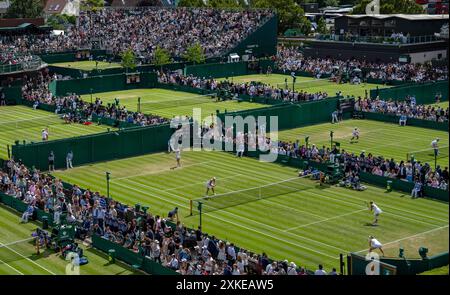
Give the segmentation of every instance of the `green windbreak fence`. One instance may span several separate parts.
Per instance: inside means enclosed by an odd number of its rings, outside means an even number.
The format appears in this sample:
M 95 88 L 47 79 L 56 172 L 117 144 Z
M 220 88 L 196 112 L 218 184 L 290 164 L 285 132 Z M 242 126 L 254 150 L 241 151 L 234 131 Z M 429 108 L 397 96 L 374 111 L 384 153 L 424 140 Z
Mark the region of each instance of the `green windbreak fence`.
M 73 164 L 76 166 L 90 163 L 136 156 L 149 153 L 159 152 L 167 149 L 167 143 L 173 131 L 168 124 L 155 126 L 129 128 L 124 130 L 107 132 L 84 136 L 44 142 L 25 144 L 17 144 L 12 146 L 12 154 L 16 160 L 21 159 L 25 165 L 30 167 L 34 165 L 38 169 L 44 171 L 48 170 L 48 157 L 50 152 L 53 151 L 55 155 L 55 169 L 65 168 L 65 158 L 68 152 L 72 150 L 74 155 Z
M 27 208 L 27 204 L 20 200 L 12 196 L 7 195 L 2 192 L 0 192 L 0 203 L 2 203 L 7 206 L 21 213 L 25 212 Z M 35 209 L 36 214 L 35 216 L 37 220 L 42 221 L 45 216 L 51 226 L 53 223 L 53 215 L 44 211 L 40 209 Z
M 69 52 L 57 53 L 40 54 L 39 56 L 43 61 L 49 64 L 54 63 L 69 62 L 73 62 L 79 60 L 88 60 L 88 58 L 85 58 L 81 59 L 77 58 L 77 52 L 73 51 L 74 52 Z M 100 56 L 104 57 L 108 55 L 105 50 L 81 50 L 81 52 L 89 52 L 94 58 L 95 59 L 99 57 Z
M 101 92 L 117 91 L 121 90 L 141 88 L 151 88 L 155 87 L 157 80 L 156 73 L 142 73 L 140 76 L 140 82 L 127 84 L 127 74 L 122 74 L 92 77 L 83 79 L 61 80 L 53 81 L 54 85 L 50 85 L 50 89 L 54 95 L 60 96 L 69 93 L 85 94 Z
M 330 98 L 325 100 L 297 103 L 296 103 L 271 106 L 271 107 L 220 114 L 218 115 L 224 123 L 224 118 L 226 115 L 241 116 L 245 119 L 248 116 L 252 116 L 256 118 L 262 116 L 266 117 L 267 127 L 270 128 L 270 116 L 274 116 L 278 117 L 278 129 L 281 130 L 295 128 L 303 126 L 326 122 L 331 120 L 331 113 L 337 109 L 339 98 Z
M 21 86 L 12 86 L 10 87 L 5 87 L 1 88 L 0 86 L 0 94 L 2 91 L 5 95 L 7 104 L 17 104 L 18 102 L 22 97 L 22 93 Z
M 389 88 L 377 89 L 370 89 L 370 97 L 373 98 L 377 97 L 377 94 L 381 99 L 388 100 L 386 99 L 400 100 L 400 101 L 404 100 L 407 95 L 414 95 L 418 104 L 426 104 L 435 103 L 435 94 L 441 94 L 444 101 L 449 99 L 449 89 L 448 80 L 444 80 L 446 81 L 441 81 L 425 83 L 410 84 L 406 85 Z
M 364 255 L 354 253 L 350 253 L 347 258 L 348 264 L 348 275 L 367 275 L 367 270 L 378 271 L 380 275 L 413 275 L 439 267 L 448 265 L 449 261 L 449 253 L 445 252 L 423 259 L 391 258 L 381 257 L 379 263 L 377 263 L 380 269 L 367 268 L 368 264 L 373 261 L 367 260 Z
M 186 66 L 184 70 L 184 75 L 192 75 L 196 77 L 203 77 L 207 78 L 211 77 L 213 78 L 228 77 L 234 76 L 245 75 L 248 73 L 247 68 L 248 70 L 247 62 L 238 62 L 234 63 L 218 63 L 208 64 L 194 65 Z
M 160 264 L 152 260 L 148 257 L 144 257 L 141 253 L 136 253 L 119 245 L 94 234 L 92 237 L 92 246 L 106 253 L 110 253 L 110 250 L 114 250 L 115 258 L 141 270 L 149 274 L 158 275 L 178 275 L 180 274 L 171 269 L 167 268 Z
M 449 131 L 449 126 L 447 122 L 439 122 L 419 119 L 413 118 L 407 118 L 407 125 L 437 130 Z M 366 112 L 362 112 L 365 119 L 393 123 L 399 124 L 399 116 L 387 114 L 377 113 Z

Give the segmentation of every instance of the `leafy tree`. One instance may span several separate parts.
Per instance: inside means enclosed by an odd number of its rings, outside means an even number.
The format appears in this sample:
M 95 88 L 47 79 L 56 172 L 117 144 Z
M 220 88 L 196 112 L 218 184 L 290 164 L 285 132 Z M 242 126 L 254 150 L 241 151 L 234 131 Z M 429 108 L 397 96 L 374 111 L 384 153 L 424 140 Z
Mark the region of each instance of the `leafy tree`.
M 94 11 L 104 7 L 104 1 L 102 0 L 82 0 L 80 7 L 83 10 L 94 10 Z
M 203 0 L 181 0 L 178 2 L 178 6 L 181 7 L 205 7 Z
M 6 14 L 6 17 L 11 18 L 34 18 L 42 16 L 44 6 L 42 0 L 12 0 Z
M 123 68 L 126 68 L 127 73 L 128 71 L 128 69 L 135 69 L 136 67 L 136 57 L 133 50 L 131 48 L 126 50 L 121 53 L 121 64 Z
M 268 8 L 277 10 L 279 25 L 278 23 L 278 28 L 280 32 L 284 32 L 288 29 L 300 29 L 303 34 L 309 34 L 311 29 L 311 24 L 308 19 L 304 15 L 304 10 L 293 0 L 253 0 L 252 5 L 256 8 Z
M 49 16 L 46 23 L 51 26 L 55 29 L 62 30 L 69 25 L 75 25 L 76 21 L 76 16 L 63 14 L 55 14 L 50 16 Z
M 203 63 L 204 63 L 206 59 L 202 48 L 200 44 L 199 43 L 195 43 L 187 48 L 186 52 L 183 57 L 189 62 L 193 62 L 194 64 Z
M 236 0 L 208 0 L 207 5 L 209 6 L 207 7 L 218 8 L 237 8 L 241 7 L 240 3 Z
M 317 23 L 317 32 L 321 34 L 328 34 L 329 32 L 328 28 L 327 28 L 325 19 L 322 17 L 321 16 Z
M 419 14 L 423 13 L 423 7 L 414 1 L 410 0 L 380 0 L 380 14 Z M 355 6 L 353 10 L 353 14 L 366 14 L 366 7 L 372 0 L 362 0 Z
M 155 49 L 153 61 L 154 65 L 159 66 L 162 68 L 163 65 L 170 63 L 171 60 L 169 52 L 166 49 L 158 47 Z

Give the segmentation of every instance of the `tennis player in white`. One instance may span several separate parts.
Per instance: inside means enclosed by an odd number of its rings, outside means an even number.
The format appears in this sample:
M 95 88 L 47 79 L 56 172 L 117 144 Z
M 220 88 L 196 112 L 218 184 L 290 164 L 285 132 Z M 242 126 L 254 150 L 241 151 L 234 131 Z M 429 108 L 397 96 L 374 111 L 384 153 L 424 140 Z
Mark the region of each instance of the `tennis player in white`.
M 431 147 L 433 148 L 435 156 L 437 156 L 439 152 L 439 146 L 438 148 L 439 138 L 434 139 L 431 143 Z
M 176 158 L 177 168 L 181 167 L 181 150 L 179 147 L 175 152 Z
M 209 191 L 211 190 L 215 196 L 215 192 L 214 189 L 216 185 L 216 177 L 212 177 L 211 179 L 206 182 L 206 191 L 205 195 L 208 196 Z
M 382 249 L 382 244 L 373 236 L 369 236 L 369 253 L 375 251 L 373 250 L 379 249 L 383 256 L 384 256 L 384 251 Z
M 369 210 L 374 213 L 374 220 L 372 224 L 373 225 L 378 225 L 378 219 L 379 215 L 383 212 L 373 201 L 371 201 L 369 206 Z
M 352 132 L 352 136 L 351 141 L 353 141 L 356 137 L 356 140 L 359 140 L 359 135 L 360 133 L 357 127 L 356 126 Z

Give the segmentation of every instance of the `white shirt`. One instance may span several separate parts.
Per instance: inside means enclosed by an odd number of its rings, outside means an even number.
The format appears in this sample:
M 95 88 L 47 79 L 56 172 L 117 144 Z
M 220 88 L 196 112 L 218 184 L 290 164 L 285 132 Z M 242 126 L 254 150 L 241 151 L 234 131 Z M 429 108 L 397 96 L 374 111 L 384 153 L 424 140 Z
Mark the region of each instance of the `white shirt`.
M 374 202 L 372 205 L 372 206 L 375 214 L 379 214 L 383 212 L 382 211 Z
M 437 140 L 433 140 L 431 143 L 431 145 L 434 149 L 438 148 L 438 144 Z
M 316 270 L 315 273 L 315 275 L 326 275 L 327 274 L 326 271 L 322 270 L 318 269 L 320 270 Z
M 371 238 L 370 244 L 371 242 L 371 247 L 374 248 L 378 248 L 382 247 L 382 245 L 377 239 L 373 238 L 372 240 Z

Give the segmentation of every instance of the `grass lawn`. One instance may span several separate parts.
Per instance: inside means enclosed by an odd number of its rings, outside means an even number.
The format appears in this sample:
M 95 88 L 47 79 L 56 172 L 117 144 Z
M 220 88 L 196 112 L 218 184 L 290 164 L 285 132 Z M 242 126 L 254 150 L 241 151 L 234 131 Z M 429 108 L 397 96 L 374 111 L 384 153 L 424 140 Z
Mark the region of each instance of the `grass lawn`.
M 89 126 L 78 124 L 65 124 L 64 121 L 54 114 L 46 111 L 38 110 L 33 110 L 32 108 L 24 106 L 2 106 L 0 109 L 0 158 L 7 159 L 7 145 L 13 145 L 16 140 L 21 142 L 24 140 L 28 142 L 32 141 L 37 142 L 41 141 L 41 129 L 49 127 L 49 140 L 65 138 L 97 133 L 106 131 L 108 126 L 98 126 L 94 124 Z
M 123 67 L 119 63 L 98 61 L 97 68 L 96 65 L 96 61 L 78 61 L 74 62 L 65 62 L 49 64 L 52 66 L 71 68 L 80 70 L 89 71 L 96 69 L 96 68 L 100 70 Z
M 110 190 L 112 198 L 131 205 L 139 203 L 150 208 L 150 212 L 164 216 L 177 205 L 181 221 L 190 228 L 197 228 L 199 221 L 198 213 L 189 217 L 189 200 L 201 197 L 205 194 L 205 182 L 213 176 L 217 177 L 217 194 L 259 186 L 293 178 L 300 191 L 258 200 L 203 214 L 202 223 L 204 231 L 221 239 L 225 239 L 237 245 L 258 253 L 266 252 L 273 259 L 287 259 L 314 271 L 321 262 L 328 269 L 339 266 L 339 254 L 353 252 L 365 253 L 367 249 L 367 237 L 372 234 L 382 242 L 387 256 L 396 257 L 400 246 L 404 247 L 406 257 L 418 257 L 417 249 L 421 246 L 427 246 L 430 255 L 448 250 L 448 204 L 427 199 L 412 199 L 406 194 L 395 192 L 388 193 L 383 189 L 370 186 L 364 193 L 333 186 L 319 187 L 317 183 L 309 179 L 296 178 L 298 172 L 293 168 L 249 158 L 238 158 L 226 152 L 194 152 L 184 151 L 182 155 L 182 168 L 171 169 L 175 164 L 175 154 L 160 153 L 84 166 L 67 171 L 57 171 L 53 175 L 64 180 L 106 194 L 105 171 L 111 172 Z M 380 218 L 380 225 L 376 227 L 369 226 L 374 217 L 368 210 L 365 201 L 374 200 L 384 212 Z
M 428 104 L 430 105 L 443 108 L 448 108 L 449 106 L 449 101 L 445 101 L 441 102 L 437 104 L 436 103 Z
M 47 249 L 37 256 L 34 244 L 34 240 L 30 239 L 32 232 L 42 225 L 32 222 L 25 224 L 19 224 L 20 214 L 2 205 L 0 207 L 0 224 L 1 228 L 0 235 L 0 275 L 10 274 L 11 275 L 62 275 L 66 274 L 66 267 L 69 263 L 58 253 Z M 82 245 L 82 242 L 78 241 L 83 249 L 83 253 L 87 258 L 90 263 L 80 266 L 80 275 L 128 275 L 136 273 L 133 268 L 117 261 L 114 265 L 108 262 L 108 255 L 93 248 Z
M 309 77 L 297 77 L 295 85 L 294 84 L 296 90 L 303 90 L 312 93 L 323 91 L 327 92 L 330 97 L 333 97 L 338 91 L 342 91 L 342 93 L 345 97 L 354 95 L 356 97 L 360 96 L 364 98 L 365 96 L 365 90 L 370 96 L 370 89 L 375 89 L 378 85 L 379 89 L 389 87 L 384 85 L 365 83 L 358 85 L 353 85 L 348 83 L 344 84 L 338 84 L 324 80 L 320 80 Z M 289 88 L 292 89 L 292 78 L 290 75 L 274 74 L 268 76 L 264 74 L 258 74 L 254 75 L 248 75 L 238 76 L 227 78 L 236 82 L 248 82 L 255 81 L 260 82 L 274 86 L 274 87 L 285 88 L 285 79 L 287 78 Z
M 358 154 L 363 150 L 377 156 L 381 155 L 388 158 L 393 158 L 398 161 L 406 159 L 408 152 L 429 149 L 432 140 L 439 136 L 441 147 L 447 147 L 442 149 L 442 155 L 444 155 L 443 151 L 446 150 L 447 157 L 438 158 L 438 164 L 443 167 L 448 166 L 448 153 L 449 137 L 448 132 L 409 126 L 401 127 L 395 124 L 368 120 L 345 120 L 337 124 L 326 123 L 293 129 L 285 130 L 278 133 L 279 140 L 290 141 L 300 140 L 301 144 L 304 144 L 306 136 L 309 136 L 309 144 L 315 144 L 320 147 L 323 145 L 330 147 L 330 131 L 334 132 L 333 139 L 341 144 L 341 148 Z M 352 136 L 352 131 L 356 126 L 360 131 L 360 139 L 352 143 L 350 140 Z M 415 159 L 428 161 L 433 158 L 426 154 L 422 155 L 417 154 Z
M 119 98 L 119 104 L 124 106 L 131 111 L 136 111 L 138 106 L 138 97 L 141 97 L 141 111 L 144 113 L 149 113 L 168 118 L 171 118 L 176 115 L 187 115 L 192 116 L 193 108 L 201 108 L 203 118 L 204 117 L 213 113 L 215 114 L 218 109 L 221 113 L 225 110 L 230 112 L 234 111 L 267 107 L 267 105 L 247 102 L 228 101 L 218 102 L 204 96 L 185 92 L 167 90 L 163 89 L 136 89 L 132 90 L 128 90 L 108 92 L 98 93 L 93 94 L 93 100 L 98 97 L 102 99 L 104 106 L 108 103 L 114 103 L 115 98 Z M 90 94 L 81 96 L 83 100 L 90 101 Z
M 419 274 L 421 275 L 449 275 L 449 265 L 434 269 L 421 273 Z

